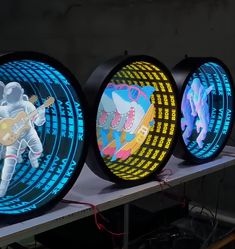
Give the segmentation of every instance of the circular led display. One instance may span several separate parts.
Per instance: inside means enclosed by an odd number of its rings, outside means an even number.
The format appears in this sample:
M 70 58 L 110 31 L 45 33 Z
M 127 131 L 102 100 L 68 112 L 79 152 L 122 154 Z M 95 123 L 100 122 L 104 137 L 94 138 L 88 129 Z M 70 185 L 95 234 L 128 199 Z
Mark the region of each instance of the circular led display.
M 165 66 L 152 57 L 144 56 L 124 56 L 113 59 L 98 67 L 90 77 L 86 86 L 86 93 L 90 97 L 89 101 L 90 107 L 90 141 L 91 145 L 88 154 L 87 163 L 90 168 L 101 177 L 120 184 L 137 184 L 147 180 L 162 169 L 171 154 L 177 127 L 178 114 L 177 113 L 177 95 L 175 82 Z
M 70 72 L 61 64 L 55 60 L 45 55 L 31 52 L 17 52 L 0 56 L 0 160 L 0 215 L 26 215 L 45 210 L 65 195 L 71 187 L 79 175 L 85 159 L 85 134 L 83 106 L 83 98 L 78 82 Z
M 233 95 L 234 93 L 232 79 L 227 67 L 220 61 L 214 58 L 187 58 L 178 64 L 174 70 L 175 79 L 181 88 L 181 128 L 182 136 L 179 140 L 181 146 L 177 146 L 175 155 L 180 157 L 199 163 L 211 160 L 219 154 L 225 145 L 230 134 L 234 118 L 233 119 L 234 112 Z

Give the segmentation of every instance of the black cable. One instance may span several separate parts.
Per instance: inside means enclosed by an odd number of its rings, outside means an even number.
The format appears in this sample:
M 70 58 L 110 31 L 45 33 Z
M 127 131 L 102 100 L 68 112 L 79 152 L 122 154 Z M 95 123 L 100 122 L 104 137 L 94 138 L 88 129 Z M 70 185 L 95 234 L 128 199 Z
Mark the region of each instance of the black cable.
M 208 210 L 211 215 L 213 219 L 212 225 L 213 224 L 214 224 L 213 228 L 211 232 L 208 236 L 206 240 L 203 243 L 200 249 L 205 249 L 208 245 L 210 241 L 213 237 L 217 229 L 218 225 L 217 217 L 218 211 L 220 200 L 220 194 L 221 186 L 224 180 L 225 174 L 225 167 L 224 169 L 218 183 L 217 192 L 216 196 L 217 196 L 216 200 L 215 215 L 210 209 L 210 208 L 202 206 L 201 213 L 205 213 L 203 211 L 203 209 Z M 189 210 L 192 211 L 195 207 L 199 207 L 199 205 L 195 205 Z
M 195 204 L 190 208 L 189 212 L 191 212 L 191 218 L 190 223 L 191 229 L 194 235 L 201 240 L 204 240 L 207 235 L 205 231 L 200 227 L 200 229 L 195 228 L 195 224 L 194 226 L 193 223 L 196 217 L 193 216 L 193 214 L 199 214 L 199 215 L 203 214 L 208 217 L 211 224 L 210 224 L 213 230 L 214 225 L 213 220 L 214 222 L 214 215 L 212 211 L 208 208 L 199 204 Z M 201 209 L 201 210 L 197 212 L 192 212 L 193 208 L 194 209 L 197 208 Z M 203 211 L 206 210 L 207 210 L 207 212 Z M 200 233 L 197 232 L 200 231 Z
M 193 209 L 197 207 L 200 208 L 207 210 L 210 214 L 213 219 L 215 218 L 215 216 L 210 208 L 206 207 L 205 206 L 198 203 L 194 205 L 190 208 L 189 212 L 190 210 L 190 213 Z
M 211 232 L 207 238 L 203 243 L 201 247 L 199 248 L 202 249 L 206 249 L 208 246 L 210 240 L 213 236 L 216 231 L 218 224 L 218 222 L 216 222 Z

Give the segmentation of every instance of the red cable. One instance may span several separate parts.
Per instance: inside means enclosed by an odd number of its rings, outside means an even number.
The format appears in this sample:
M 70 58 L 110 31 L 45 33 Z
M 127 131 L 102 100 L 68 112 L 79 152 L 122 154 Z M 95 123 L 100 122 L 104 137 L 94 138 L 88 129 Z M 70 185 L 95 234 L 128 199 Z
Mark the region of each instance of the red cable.
M 91 208 L 93 211 L 95 223 L 98 229 L 102 231 L 105 231 L 113 236 L 122 236 L 125 234 L 123 233 L 116 233 L 111 231 L 105 227 L 106 226 L 99 222 L 98 221 L 98 215 L 102 218 L 104 219 L 101 214 L 100 214 L 98 209 L 97 206 L 91 203 L 77 201 L 71 200 L 68 200 L 64 199 L 60 202 L 72 204 L 76 204 L 85 205 L 91 207 Z
M 105 231 L 113 236 L 122 236 L 125 234 L 123 233 L 117 233 L 113 232 L 106 228 L 103 224 L 98 221 L 98 215 L 103 219 L 105 218 L 100 214 L 98 209 L 97 206 L 91 203 L 83 202 L 79 201 L 69 200 L 64 199 L 60 202 L 72 204 L 77 204 L 89 206 L 93 211 L 95 223 L 98 229 L 102 231 Z M 162 179 L 157 179 L 157 181 L 159 181 L 161 189 L 162 191 L 164 185 L 168 185 L 169 187 L 173 187 L 168 183 L 167 183 L 165 179 L 161 180 Z M 169 173 L 166 174 L 166 176 L 169 176 L 173 174 L 172 170 L 170 169 L 163 169 L 160 175 L 164 175 L 163 173 L 168 171 Z
M 156 180 L 159 182 L 161 189 L 162 192 L 164 189 L 164 185 L 168 186 L 170 188 L 174 187 L 167 182 L 167 178 L 173 174 L 173 171 L 170 169 L 163 169 L 157 177 Z M 186 196 L 184 196 L 181 201 L 180 201 L 183 208 L 185 208 L 187 204 L 187 199 L 184 197 Z M 160 177 L 162 176 L 166 176 L 165 179 L 161 179 Z M 165 175 L 162 173 L 166 172 L 166 171 L 170 172 L 165 174 Z
M 160 184 L 161 190 L 163 190 L 163 186 L 166 185 L 169 187 L 173 187 L 166 181 L 167 179 L 167 178 L 173 174 L 173 171 L 170 169 L 164 169 L 159 173 L 161 174 L 157 175 L 156 179 Z M 161 177 L 164 177 L 162 176 L 166 176 L 165 179 L 161 179 Z M 167 172 L 169 173 L 166 173 Z

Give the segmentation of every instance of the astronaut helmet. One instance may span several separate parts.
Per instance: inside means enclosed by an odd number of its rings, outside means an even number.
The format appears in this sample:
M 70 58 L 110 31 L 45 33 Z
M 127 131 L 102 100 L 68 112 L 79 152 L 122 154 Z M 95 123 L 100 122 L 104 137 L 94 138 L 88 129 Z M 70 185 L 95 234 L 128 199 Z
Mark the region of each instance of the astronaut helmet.
M 1 80 L 0 83 L 0 102 L 3 98 L 3 93 L 5 86 L 5 85 Z
M 3 97 L 5 101 L 9 104 L 15 104 L 21 102 L 23 100 L 24 90 L 18 82 L 11 82 L 7 84 L 6 85 L 3 92 Z

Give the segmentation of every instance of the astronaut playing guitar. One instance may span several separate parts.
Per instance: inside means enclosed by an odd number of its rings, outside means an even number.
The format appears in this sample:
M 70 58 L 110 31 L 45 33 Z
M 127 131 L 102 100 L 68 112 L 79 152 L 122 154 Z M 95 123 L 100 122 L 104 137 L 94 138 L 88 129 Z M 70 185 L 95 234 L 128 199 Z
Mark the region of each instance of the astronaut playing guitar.
M 55 100 L 53 97 L 49 97 L 40 107 L 36 108 L 33 103 L 29 101 L 28 97 L 24 94 L 24 90 L 18 82 L 10 82 L 4 87 L 0 107 L 0 146 L 5 148 L 5 153 L 3 166 L 1 175 L 0 192 L 0 197 L 4 197 L 14 173 L 16 165 L 19 161 L 19 159 L 26 148 L 29 148 L 29 154 L 28 156 L 32 167 L 36 169 L 39 165 L 38 160 L 42 153 L 43 149 L 42 144 L 34 126 L 42 126 L 45 122 L 45 108 L 53 104 Z
M 28 121 L 34 118 L 38 113 L 40 109 L 47 107 L 54 103 L 54 99 L 53 97 L 49 97 L 44 104 L 39 107 L 35 110 L 28 114 L 27 113 L 23 111 L 18 113 L 15 118 L 5 118 L 1 120 L 0 121 L 0 144 L 7 146 L 11 145 L 16 142 L 25 130 L 28 130 L 30 127 Z

